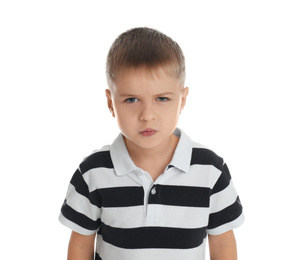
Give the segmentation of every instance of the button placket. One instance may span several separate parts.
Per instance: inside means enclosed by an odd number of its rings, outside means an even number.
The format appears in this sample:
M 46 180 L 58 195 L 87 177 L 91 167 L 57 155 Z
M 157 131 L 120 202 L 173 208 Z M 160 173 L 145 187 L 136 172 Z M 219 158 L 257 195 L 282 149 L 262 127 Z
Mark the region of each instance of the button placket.
M 158 185 L 153 184 L 149 190 L 148 211 L 147 209 L 146 225 L 149 226 L 155 226 L 160 225 L 161 221 L 161 212 L 160 212 L 158 204 L 159 189 Z
M 150 188 L 149 193 L 148 200 L 148 204 L 159 204 L 160 189 L 157 184 L 156 186 L 155 184 Z

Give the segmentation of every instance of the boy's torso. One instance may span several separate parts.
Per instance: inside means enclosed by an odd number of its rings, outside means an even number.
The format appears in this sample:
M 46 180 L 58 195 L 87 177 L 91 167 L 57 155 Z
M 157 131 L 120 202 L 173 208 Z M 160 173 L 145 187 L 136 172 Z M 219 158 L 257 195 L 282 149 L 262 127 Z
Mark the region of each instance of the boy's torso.
M 77 179 L 83 178 L 84 183 L 88 183 L 89 199 L 93 205 L 88 212 L 81 208 L 83 215 L 87 215 L 95 221 L 88 226 L 79 228 L 77 232 L 94 229 L 98 232 L 97 243 L 97 250 L 102 259 L 119 259 L 121 254 L 123 259 L 158 259 L 180 259 L 184 256 L 188 259 L 199 259 L 200 254 L 204 258 L 206 231 L 209 224 L 209 216 L 211 212 L 210 203 L 211 192 L 220 175 L 223 164 L 223 160 L 208 149 L 193 142 L 182 132 L 176 132 L 181 136 L 172 159 L 161 175 L 154 181 L 149 173 L 136 166 L 130 158 L 123 140 L 120 135 L 111 146 L 107 146 L 88 157 L 81 164 Z M 73 209 L 78 207 L 74 201 Z M 73 185 L 84 186 L 78 183 Z M 100 224 L 100 228 L 96 227 Z

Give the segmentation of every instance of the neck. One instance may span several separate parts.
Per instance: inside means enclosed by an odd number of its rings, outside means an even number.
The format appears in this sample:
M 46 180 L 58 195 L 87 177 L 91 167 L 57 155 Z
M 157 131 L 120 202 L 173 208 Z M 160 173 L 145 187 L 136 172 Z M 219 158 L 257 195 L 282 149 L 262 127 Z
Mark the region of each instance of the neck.
M 168 140 L 167 140 L 161 145 L 157 147 L 149 149 L 141 148 L 137 146 L 132 145 L 126 138 L 124 138 L 126 146 L 128 150 L 130 156 L 134 163 L 138 166 L 139 164 L 160 162 L 164 161 L 167 165 L 170 162 L 173 156 L 175 150 L 177 146 L 179 139 L 176 135 L 171 135 Z

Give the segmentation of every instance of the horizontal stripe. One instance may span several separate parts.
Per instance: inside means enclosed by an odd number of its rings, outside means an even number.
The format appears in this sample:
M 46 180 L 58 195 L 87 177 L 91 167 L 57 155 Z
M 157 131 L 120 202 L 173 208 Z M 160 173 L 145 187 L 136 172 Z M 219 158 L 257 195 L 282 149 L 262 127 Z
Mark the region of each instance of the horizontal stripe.
M 91 204 L 95 205 L 100 208 L 102 205 L 102 203 L 101 196 L 99 196 L 99 192 L 97 191 L 91 193 L 90 194 L 88 185 L 85 181 L 82 174 L 81 173 L 78 169 L 74 174 L 72 178 L 70 183 L 75 187 L 76 192 L 77 192 L 88 199 L 91 203 Z
M 66 202 L 70 207 L 76 211 L 85 215 L 89 218 L 93 220 L 97 220 L 100 216 L 101 212 L 101 208 L 93 204 L 91 204 L 90 200 L 76 191 L 74 186 L 70 183 L 66 197 Z
M 91 192 L 98 189 L 108 188 L 132 186 L 141 186 L 141 184 L 138 178 L 134 172 L 123 176 L 117 176 L 114 169 L 100 168 L 90 170 L 83 175 L 83 178 L 88 185 L 89 187 L 89 191 Z
M 222 173 L 214 186 L 212 190 L 212 194 L 219 192 L 224 189 L 229 185 L 231 178 L 231 176 L 228 168 L 226 164 L 224 164 L 222 168 Z
M 210 213 L 214 213 L 222 210 L 235 202 L 238 195 L 236 191 L 232 182 L 230 182 L 230 183 L 226 188 L 219 192 L 212 195 L 210 199 Z
M 80 226 L 66 218 L 61 212 L 59 215 L 59 221 L 64 225 L 74 231 L 80 234 L 85 235 L 91 235 L 96 233 L 98 231 L 96 230 L 88 230 Z
M 78 225 L 85 229 L 90 230 L 97 230 L 99 227 L 101 222 L 100 219 L 99 219 L 95 221 L 89 218 L 83 214 L 76 211 L 69 206 L 65 201 L 61 209 L 61 213 L 62 213 L 64 217 Z
M 187 228 L 187 229 L 203 227 L 208 225 L 209 212 L 209 208 L 193 207 L 180 207 L 174 206 L 158 205 L 152 204 L 148 205 L 147 216 L 148 218 L 152 216 L 155 218 L 156 215 L 159 219 L 159 225 L 162 226 L 181 228 Z
M 82 174 L 78 168 L 73 175 L 72 178 L 70 182 L 75 188 L 77 192 L 84 196 L 88 198 L 89 196 L 89 188 L 87 184 L 83 178 Z
M 144 192 L 143 187 L 119 187 L 115 188 L 108 188 L 99 190 L 100 193 L 102 197 L 102 206 L 105 207 L 125 207 L 143 205 L 144 203 Z
M 197 187 L 187 186 L 181 186 L 159 185 L 154 185 L 151 190 L 155 189 L 156 193 L 154 195 L 150 194 L 149 199 L 149 204 L 158 204 L 178 206 L 193 207 L 209 207 L 209 203 L 210 189 L 208 188 Z
M 191 165 L 197 164 L 208 165 L 212 165 L 221 171 L 223 163 L 223 159 L 216 154 L 212 151 L 208 149 L 200 148 L 193 148 L 192 151 L 191 161 Z
M 185 207 L 169 206 L 156 204 L 148 205 L 147 212 L 147 217 L 143 206 L 128 207 L 118 208 L 103 208 L 101 216 L 101 220 L 108 225 L 113 226 L 119 228 L 135 228 L 146 225 L 147 226 L 164 226 L 178 228 L 196 228 L 206 226 L 208 225 L 209 212 L 209 208 L 189 207 Z M 154 220 L 157 223 L 150 223 Z
M 83 174 L 84 174 L 90 170 L 96 168 L 113 168 L 113 164 L 110 156 L 110 152 L 108 151 L 98 151 L 85 158 L 83 162 L 80 165 L 80 169 L 82 173 Z
M 171 249 L 169 248 L 183 249 L 194 248 L 200 246 L 206 236 L 206 228 L 188 229 L 171 228 L 161 227 L 144 227 L 132 229 L 115 228 L 102 223 L 101 227 L 98 233 L 102 235 L 104 241 L 113 245 L 117 247 L 130 249 L 149 248 L 160 248 Z
M 189 249 L 168 249 L 162 248 L 154 249 L 150 248 L 134 249 L 135 250 L 117 247 L 105 242 L 99 234 L 97 240 L 99 244 L 97 244 L 96 250 L 103 260 L 197 260 L 204 259 L 207 236 L 203 241 L 201 245 L 197 247 Z
M 168 185 L 179 186 L 188 186 L 203 187 L 210 188 L 212 189 L 221 174 L 220 170 L 211 165 L 201 165 L 193 164 L 195 165 L 191 165 L 187 174 L 181 174 L 183 173 L 177 170 L 179 169 L 173 168 L 171 169 L 162 175 L 160 177 L 161 183 L 167 183 Z
M 224 224 L 213 229 L 207 229 L 207 234 L 214 235 L 219 235 L 224 233 L 230 230 L 232 230 L 238 227 L 244 223 L 245 218 L 243 214 L 243 213 L 234 220 L 230 222 L 228 222 Z
M 233 204 L 226 208 L 221 211 L 214 213 L 210 214 L 209 221 L 208 229 L 212 229 L 225 224 L 234 220 L 238 218 L 242 213 L 242 206 L 239 198 L 238 196 L 236 200 Z
M 142 206 L 124 207 L 118 207 L 114 208 L 110 207 L 102 209 L 101 220 L 108 225 L 116 227 L 125 228 L 136 228 L 144 225 L 145 223 L 145 214 L 144 205 L 140 205 Z
M 98 253 L 95 253 L 95 260 L 102 260 Z

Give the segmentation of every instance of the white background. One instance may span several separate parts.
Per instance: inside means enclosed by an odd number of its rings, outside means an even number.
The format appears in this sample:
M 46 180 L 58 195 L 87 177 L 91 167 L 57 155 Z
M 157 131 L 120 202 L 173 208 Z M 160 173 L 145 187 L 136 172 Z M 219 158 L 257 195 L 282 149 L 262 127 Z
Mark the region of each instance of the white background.
M 300 15 L 299 1 L 255 1 L 177 1 L 173 0 L 129 1 L 13 1 L 5 0 L 0 2 L 0 65 L 1 161 L 0 212 L 1 259 L 65 259 L 70 231 L 58 222 L 58 216 L 71 176 L 83 158 L 94 150 L 112 142 L 119 131 L 115 122 L 106 108 L 104 91 L 106 87 L 105 70 L 105 60 L 110 45 L 119 34 L 132 27 L 145 26 L 156 28 L 170 36 L 180 44 L 186 56 L 187 70 L 186 85 L 191 87 L 187 105 L 183 112 L 179 126 L 195 140 L 210 147 L 226 159 L 245 210 L 246 222 L 236 232 L 238 244 L 239 259 L 300 259 L 299 246 L 299 154 L 299 150 L 300 24 Z

